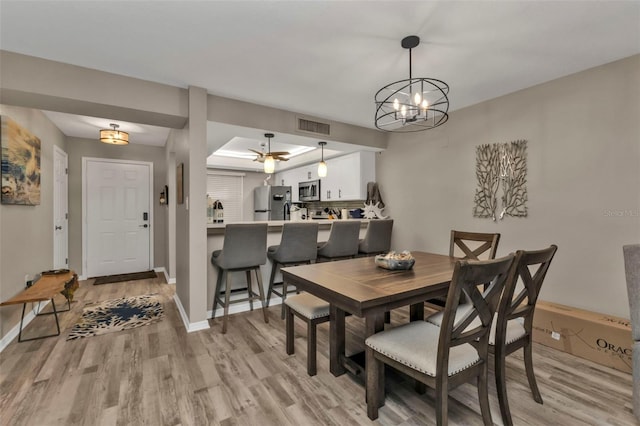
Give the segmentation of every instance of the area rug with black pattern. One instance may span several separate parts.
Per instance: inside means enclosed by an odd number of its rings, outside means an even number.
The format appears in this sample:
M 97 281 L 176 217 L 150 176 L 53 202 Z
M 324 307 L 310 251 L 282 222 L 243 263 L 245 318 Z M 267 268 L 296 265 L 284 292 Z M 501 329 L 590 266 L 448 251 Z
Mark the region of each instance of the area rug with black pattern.
M 164 316 L 163 306 L 157 293 L 147 295 L 110 300 L 86 306 L 83 310 L 82 318 L 74 326 L 66 340 L 72 340 L 85 337 L 94 336 L 140 327 L 160 321 Z

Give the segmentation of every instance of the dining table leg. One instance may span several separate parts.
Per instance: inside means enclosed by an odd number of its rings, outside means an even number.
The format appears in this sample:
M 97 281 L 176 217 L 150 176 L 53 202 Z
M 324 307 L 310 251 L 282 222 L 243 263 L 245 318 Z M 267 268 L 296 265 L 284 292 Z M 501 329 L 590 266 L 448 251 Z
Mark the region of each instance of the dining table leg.
M 410 321 L 420 321 L 424 320 L 424 302 L 420 302 L 415 304 L 410 305 Z
M 331 303 L 330 308 L 330 372 L 336 377 L 344 374 L 346 370 L 341 360 L 346 356 L 345 347 L 345 312 Z

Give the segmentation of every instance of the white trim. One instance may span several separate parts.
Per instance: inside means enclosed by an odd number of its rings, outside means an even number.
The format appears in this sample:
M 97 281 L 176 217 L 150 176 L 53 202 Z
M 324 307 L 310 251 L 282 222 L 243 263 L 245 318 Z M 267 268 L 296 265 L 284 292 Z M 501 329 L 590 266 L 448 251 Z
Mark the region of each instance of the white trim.
M 233 304 L 229 306 L 229 314 L 234 314 L 239 313 L 246 312 L 250 311 L 250 305 L 248 301 L 246 302 Z M 270 301 L 270 306 L 276 306 L 282 304 L 282 299 L 279 297 L 273 297 Z M 216 319 L 222 319 L 225 308 L 221 307 L 216 310 Z M 260 301 L 254 301 L 254 309 L 261 309 L 262 306 Z M 213 319 L 212 310 L 207 310 L 207 318 Z
M 222 171 L 217 169 L 209 168 L 208 166 L 207 170 L 207 174 L 216 175 L 221 175 L 234 176 L 245 177 L 246 173 L 237 172 L 229 171 Z
M 206 320 L 195 323 L 190 323 L 182 304 L 177 294 L 175 293 L 173 297 L 179 312 L 184 325 L 188 333 L 194 332 L 196 331 L 205 330 L 210 328 L 208 321 Z
M 55 235 L 56 217 L 55 207 L 56 203 L 55 198 L 60 195 L 56 190 L 57 184 L 55 183 L 57 166 L 56 157 L 60 155 L 64 157 L 65 165 L 64 163 L 66 178 L 66 182 L 67 186 L 66 191 L 66 203 L 65 210 L 66 214 L 64 228 L 66 240 L 66 263 L 63 268 L 69 268 L 69 222 L 68 218 L 69 206 L 69 192 L 68 188 L 69 184 L 68 177 L 68 154 L 62 149 L 54 144 L 53 149 L 54 159 L 53 163 L 54 169 L 53 175 L 54 179 L 54 188 L 53 192 L 54 198 L 54 210 L 52 215 L 54 232 L 53 245 L 53 255 L 52 264 L 54 268 L 59 268 L 56 264 L 56 255 L 57 247 Z
M 19 335 L 20 329 L 20 321 L 0 340 L 0 353 Z M 34 320 L 37 314 L 43 310 L 51 301 L 43 301 L 40 305 L 39 309 L 32 307 L 25 316 L 23 320 L 23 330 L 28 326 L 30 322 Z
M 176 284 L 176 279 L 174 278 L 170 278 L 168 273 L 165 267 L 155 267 L 153 270 L 157 273 L 163 273 L 167 284 Z
M 151 268 L 154 263 L 154 225 L 153 202 L 154 198 L 153 183 L 153 162 L 99 158 L 97 157 L 82 157 L 82 267 L 83 277 L 87 272 L 87 250 L 88 246 L 87 237 L 87 208 L 86 204 L 87 200 L 87 163 L 92 161 L 97 162 L 144 165 L 149 167 L 149 212 L 150 216 L 149 223 L 150 230 L 149 241 L 149 267 Z

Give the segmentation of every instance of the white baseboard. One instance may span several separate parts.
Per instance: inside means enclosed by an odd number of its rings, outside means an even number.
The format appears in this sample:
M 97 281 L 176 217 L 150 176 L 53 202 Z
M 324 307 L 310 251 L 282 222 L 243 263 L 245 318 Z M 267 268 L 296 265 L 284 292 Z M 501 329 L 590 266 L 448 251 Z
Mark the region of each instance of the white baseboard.
M 176 284 L 176 280 L 175 278 L 171 278 L 165 268 L 166 267 L 158 267 L 153 270 L 157 273 L 163 273 L 167 284 Z
M 250 305 L 248 301 L 241 303 L 233 304 L 229 306 L 229 314 L 234 314 L 239 313 L 246 312 L 250 311 Z M 274 306 L 282 304 L 282 298 L 273 296 L 270 301 L 270 306 Z M 221 307 L 216 309 L 215 314 L 215 318 L 222 318 L 225 309 Z M 254 303 L 254 310 L 263 308 L 262 307 L 260 300 L 252 302 Z M 211 310 L 207 311 L 207 318 L 213 318 L 212 312 L 214 311 Z
M 0 341 L 0 353 L 19 335 L 20 329 L 20 323 L 18 322 Z M 37 304 L 31 309 L 28 312 L 25 316 L 23 322 L 23 330 L 36 316 L 40 312 L 51 302 L 48 301 L 40 303 L 40 308 L 36 310 Z
M 208 329 L 210 328 L 207 320 L 194 323 L 190 323 L 183 306 L 177 294 L 174 294 L 174 300 L 179 311 L 182 320 L 188 333 L 192 332 Z

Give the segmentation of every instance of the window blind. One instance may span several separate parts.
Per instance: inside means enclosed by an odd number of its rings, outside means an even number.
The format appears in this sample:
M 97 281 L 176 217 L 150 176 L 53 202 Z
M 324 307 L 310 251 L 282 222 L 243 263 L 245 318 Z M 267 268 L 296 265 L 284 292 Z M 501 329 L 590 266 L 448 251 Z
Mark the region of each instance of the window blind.
M 224 214 L 224 223 L 238 222 L 243 220 L 242 210 L 243 190 L 243 178 L 244 174 L 227 172 L 221 172 L 207 171 L 207 195 L 213 198 L 222 202 Z

